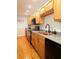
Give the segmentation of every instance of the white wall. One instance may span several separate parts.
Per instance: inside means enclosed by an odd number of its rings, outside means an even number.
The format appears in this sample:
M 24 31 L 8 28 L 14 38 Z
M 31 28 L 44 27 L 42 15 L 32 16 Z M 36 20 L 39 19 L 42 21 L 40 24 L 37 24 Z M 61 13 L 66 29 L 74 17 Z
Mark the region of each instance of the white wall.
M 53 14 L 50 15 L 45 17 L 44 24 L 41 25 L 41 29 L 42 29 L 46 30 L 45 27 L 46 24 L 50 24 L 50 30 L 53 31 L 51 30 L 56 29 L 56 31 L 61 32 L 61 23 L 59 22 L 54 21 Z
M 17 22 L 17 35 L 20 36 L 24 36 L 25 34 L 25 28 L 29 27 L 28 26 L 27 21 L 27 17 L 18 17 L 18 20 L 21 20 Z
M 27 28 L 28 26 L 27 21 L 27 17 L 25 16 L 20 16 L 19 15 L 18 20 L 21 20 L 17 22 L 17 27 L 20 28 Z

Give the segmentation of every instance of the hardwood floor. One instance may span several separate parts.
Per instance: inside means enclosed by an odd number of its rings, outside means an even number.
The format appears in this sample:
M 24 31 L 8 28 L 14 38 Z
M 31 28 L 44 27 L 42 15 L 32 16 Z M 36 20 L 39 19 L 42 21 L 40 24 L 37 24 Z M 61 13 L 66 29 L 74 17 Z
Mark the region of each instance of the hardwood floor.
M 22 36 L 18 36 L 17 41 L 17 59 L 40 59 L 40 58 L 33 48 L 28 41 L 26 37 Z

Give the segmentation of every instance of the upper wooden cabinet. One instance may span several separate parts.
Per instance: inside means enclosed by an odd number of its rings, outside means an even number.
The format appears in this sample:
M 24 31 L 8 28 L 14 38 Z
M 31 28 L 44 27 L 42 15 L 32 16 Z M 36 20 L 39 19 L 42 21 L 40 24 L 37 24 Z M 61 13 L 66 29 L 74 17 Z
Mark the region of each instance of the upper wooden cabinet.
M 28 25 L 32 25 L 32 19 L 36 16 L 30 16 L 28 19 Z
M 58 22 L 61 22 L 61 0 L 51 0 L 54 1 L 54 20 Z
M 42 17 L 40 16 L 40 12 L 37 12 L 36 15 L 35 19 L 36 17 L 36 24 L 42 24 L 44 21 L 44 17 Z
M 33 32 L 32 33 L 32 41 L 31 41 L 33 46 L 39 55 L 40 57 L 40 59 L 45 59 L 45 37 L 44 37 Z
M 53 7 L 52 4 L 53 6 L 53 1 L 50 1 L 45 7 L 45 11 L 48 11 L 54 8 Z
M 42 8 L 40 11 L 40 15 L 43 15 L 45 12 L 45 8 Z
M 53 13 L 54 12 L 53 7 L 53 1 L 49 1 L 41 10 L 41 17 L 44 17 Z
M 34 16 L 30 16 L 28 20 L 28 25 L 32 25 L 32 21 L 34 17 L 35 18 L 36 24 L 43 24 L 44 20 L 44 17 L 40 17 L 40 12 L 37 12 Z

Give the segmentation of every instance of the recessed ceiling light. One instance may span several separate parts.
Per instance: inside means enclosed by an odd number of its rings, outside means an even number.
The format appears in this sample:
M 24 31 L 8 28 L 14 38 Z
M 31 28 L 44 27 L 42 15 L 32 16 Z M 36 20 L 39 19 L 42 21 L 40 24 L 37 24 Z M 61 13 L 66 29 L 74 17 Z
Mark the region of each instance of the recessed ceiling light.
M 30 5 L 28 5 L 28 8 L 31 9 L 33 7 Z

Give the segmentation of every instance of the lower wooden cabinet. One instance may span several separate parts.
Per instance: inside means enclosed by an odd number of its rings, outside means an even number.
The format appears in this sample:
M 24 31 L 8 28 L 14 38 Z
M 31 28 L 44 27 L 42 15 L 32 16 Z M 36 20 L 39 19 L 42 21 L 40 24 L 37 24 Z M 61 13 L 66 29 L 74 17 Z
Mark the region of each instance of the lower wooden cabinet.
M 30 31 L 26 30 L 26 31 L 25 35 L 26 33 L 25 37 L 26 36 L 28 41 L 30 42 Z
M 45 38 L 41 36 L 36 34 L 37 33 L 32 33 L 32 44 L 35 49 L 40 57 L 41 59 L 45 59 Z
M 39 56 L 40 54 L 41 59 L 45 59 L 45 38 L 41 36 L 39 36 L 37 42 L 38 46 L 37 44 L 38 52 Z
M 36 24 L 43 24 L 44 22 L 44 17 L 42 17 L 40 16 L 40 12 L 37 12 L 36 15 Z
M 32 41 L 31 41 L 34 48 L 40 57 L 40 59 L 61 59 L 61 45 L 50 40 L 36 33 L 32 32 Z

